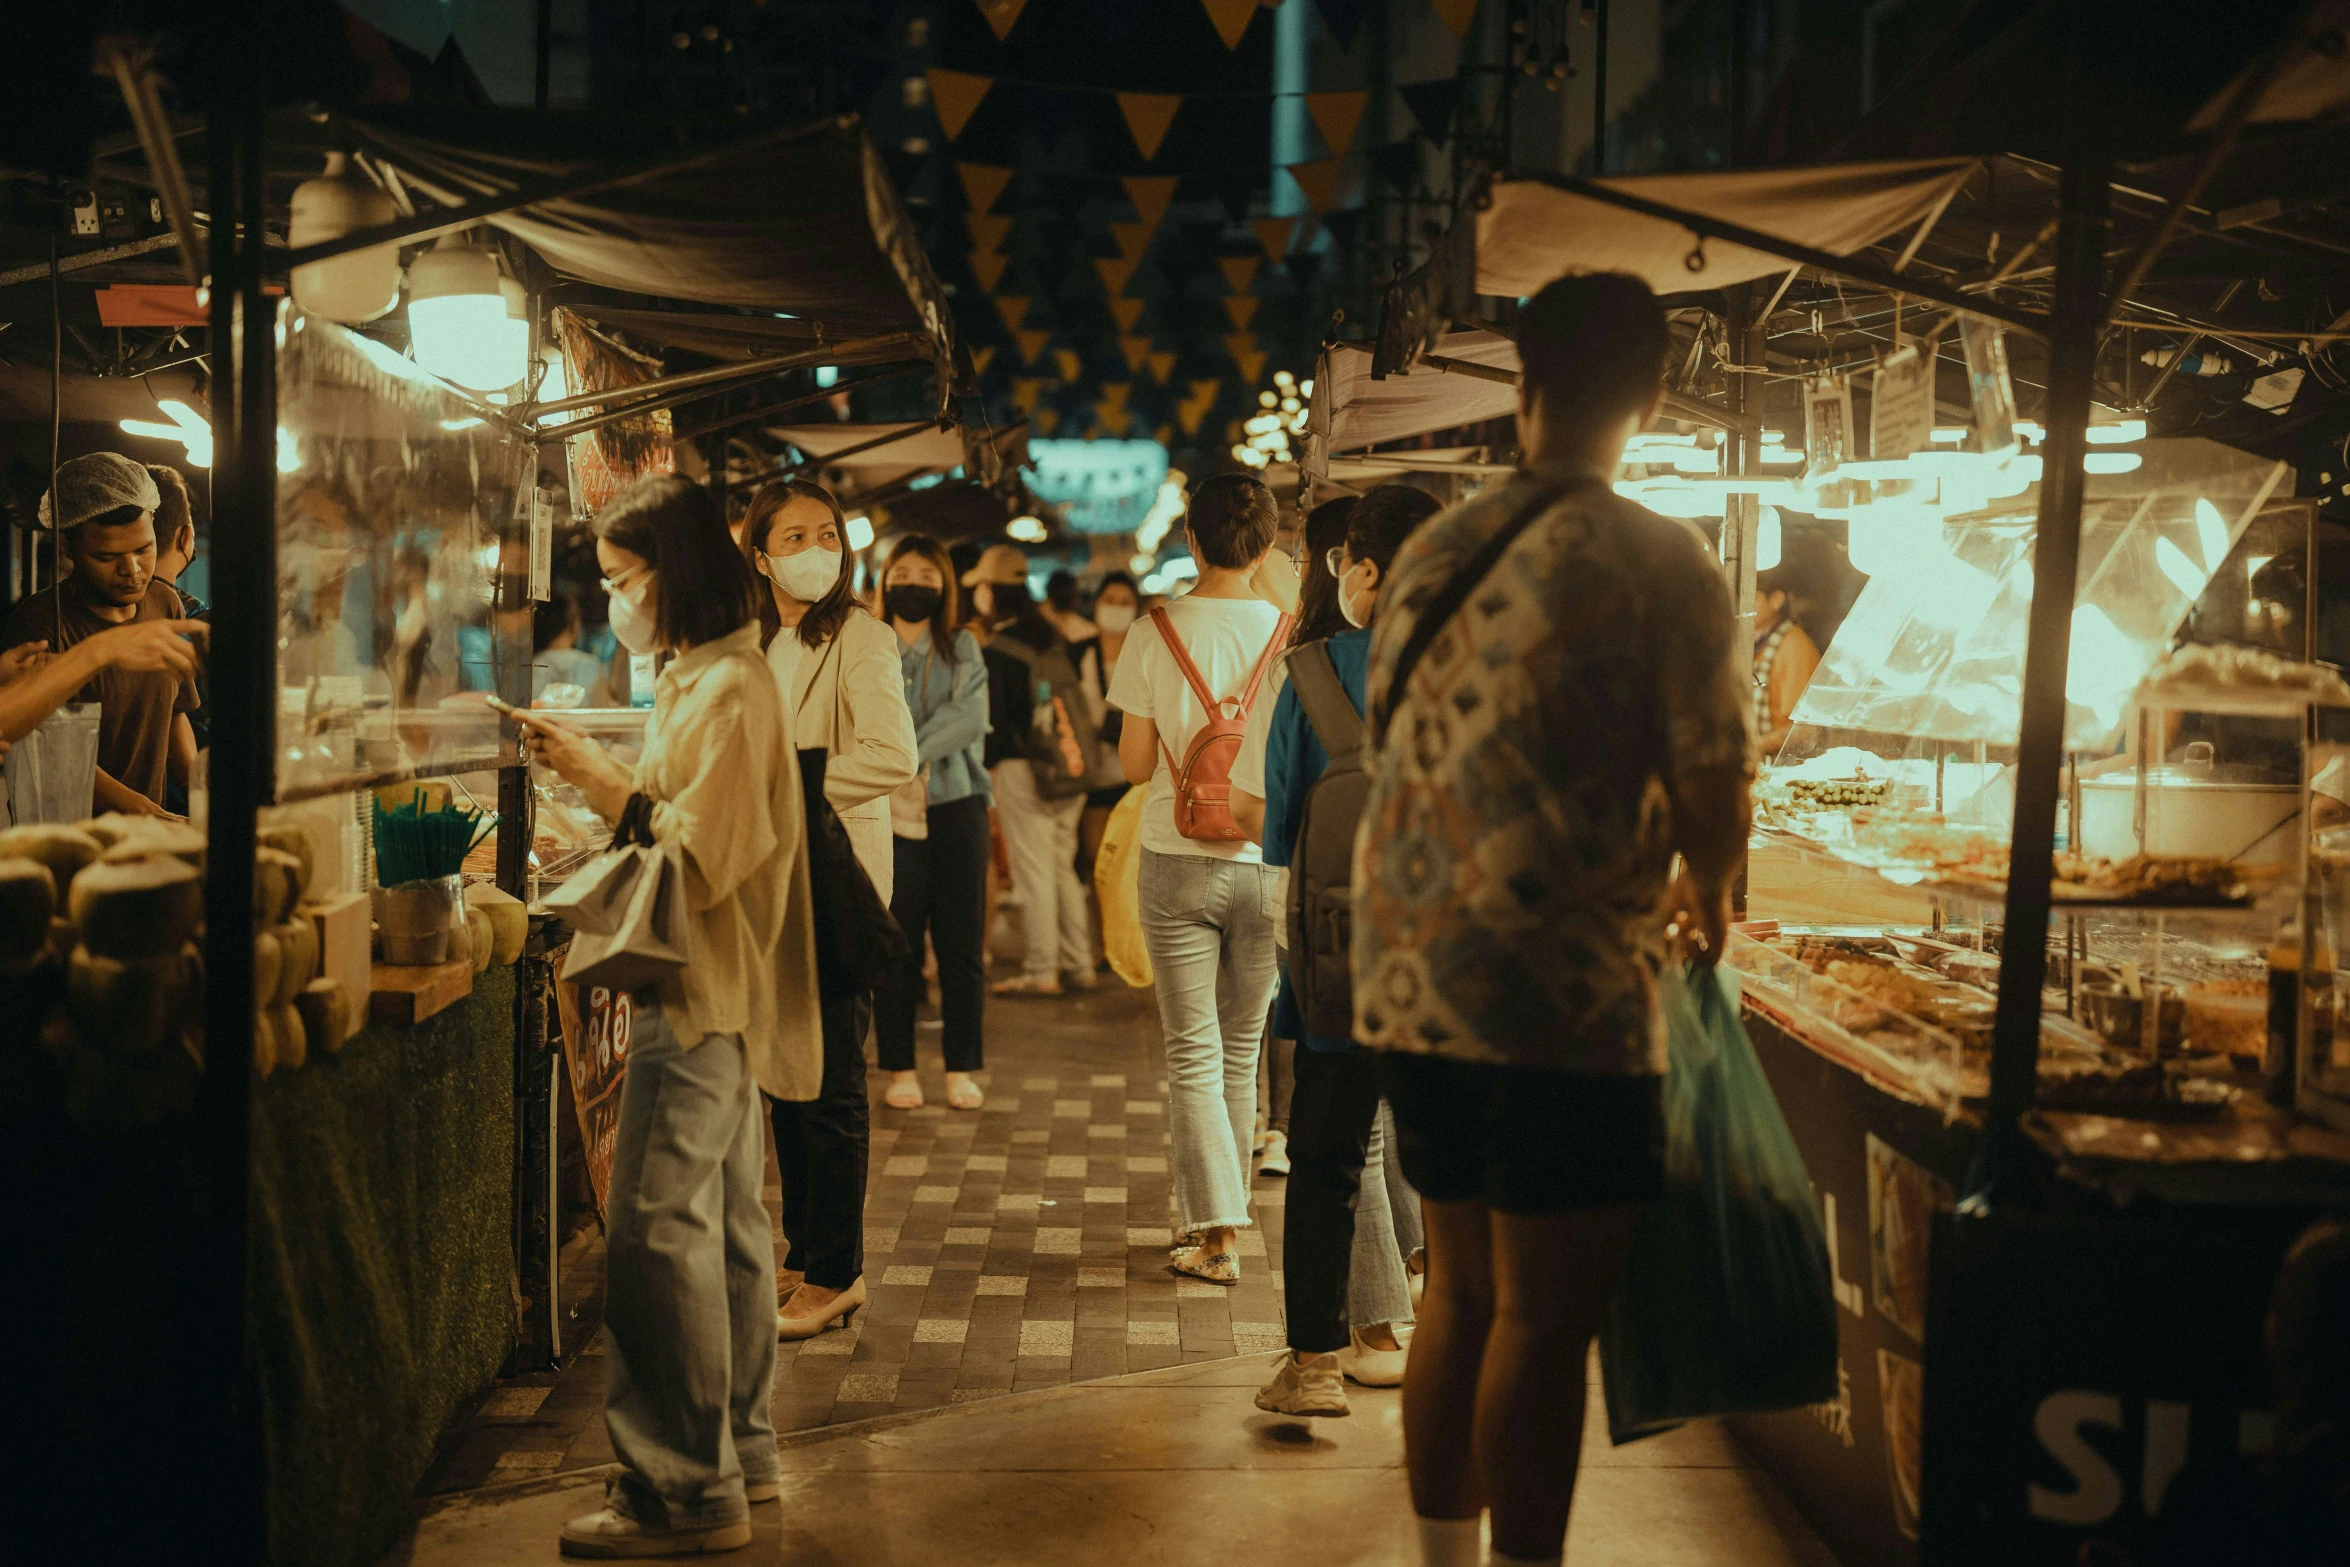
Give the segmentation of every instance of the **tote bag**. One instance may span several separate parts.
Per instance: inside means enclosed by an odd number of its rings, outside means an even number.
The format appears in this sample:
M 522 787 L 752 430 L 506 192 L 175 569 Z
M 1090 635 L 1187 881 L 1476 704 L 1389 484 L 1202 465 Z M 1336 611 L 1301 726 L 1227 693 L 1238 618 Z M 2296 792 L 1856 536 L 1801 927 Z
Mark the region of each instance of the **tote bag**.
M 546 899 L 545 907 L 571 924 L 575 931 L 561 975 L 563 982 L 622 991 L 639 990 L 677 974 L 691 959 L 692 928 L 679 847 L 654 841 L 649 830 L 650 802 L 644 794 L 632 794 L 623 812 L 611 846 Z
M 1105 951 L 1111 967 L 1129 986 L 1144 987 L 1153 983 L 1153 972 L 1139 917 L 1140 826 L 1147 787 L 1130 788 L 1113 810 L 1096 854 L 1094 881 L 1101 912 Z

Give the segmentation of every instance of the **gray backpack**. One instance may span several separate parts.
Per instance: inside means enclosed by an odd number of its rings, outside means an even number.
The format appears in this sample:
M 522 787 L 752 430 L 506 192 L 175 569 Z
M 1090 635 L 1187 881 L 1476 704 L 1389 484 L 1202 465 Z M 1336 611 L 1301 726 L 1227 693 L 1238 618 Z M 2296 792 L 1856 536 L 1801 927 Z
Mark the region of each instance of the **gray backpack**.
M 1351 877 L 1355 837 L 1370 789 L 1365 724 L 1340 680 L 1325 643 L 1317 640 L 1293 651 L 1286 661 L 1291 688 L 1331 762 L 1306 793 L 1288 881 L 1287 931 L 1290 980 L 1308 1033 L 1351 1041 L 1353 1030 L 1350 953 L 1352 904 Z

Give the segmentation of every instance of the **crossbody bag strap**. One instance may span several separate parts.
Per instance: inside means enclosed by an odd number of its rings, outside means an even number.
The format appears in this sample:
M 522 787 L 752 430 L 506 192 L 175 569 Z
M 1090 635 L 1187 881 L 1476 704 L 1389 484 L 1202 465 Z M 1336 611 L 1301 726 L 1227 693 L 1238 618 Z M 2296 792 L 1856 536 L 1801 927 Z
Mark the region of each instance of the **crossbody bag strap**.
M 1368 735 L 1362 717 L 1356 710 L 1331 659 L 1326 641 L 1315 641 L 1293 651 L 1286 660 L 1290 684 L 1320 744 L 1334 762 L 1358 755 Z
M 1372 739 L 1383 737 L 1416 665 L 1432 643 L 1524 530 L 1559 500 L 1578 489 L 1600 481 L 1584 476 L 1543 487 L 1517 512 L 1504 522 L 1415 614 L 1415 619 L 1372 717 Z

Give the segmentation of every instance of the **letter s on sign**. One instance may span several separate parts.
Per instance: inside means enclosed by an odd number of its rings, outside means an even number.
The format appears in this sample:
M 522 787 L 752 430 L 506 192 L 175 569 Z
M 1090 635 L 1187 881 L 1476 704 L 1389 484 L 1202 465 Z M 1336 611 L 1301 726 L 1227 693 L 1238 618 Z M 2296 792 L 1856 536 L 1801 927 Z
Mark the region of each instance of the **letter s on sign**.
M 2119 1399 L 2112 1395 L 2071 1389 L 2049 1395 L 2040 1405 L 2034 1419 L 2034 1432 L 2044 1450 L 2074 1478 L 2071 1491 L 2055 1491 L 2034 1483 L 2027 1488 L 2031 1517 L 2056 1524 L 2079 1526 L 2098 1524 L 2115 1514 L 2120 1505 L 2124 1491 L 2120 1474 L 2083 1439 L 2080 1428 L 2091 1423 L 2119 1430 L 2123 1418 Z

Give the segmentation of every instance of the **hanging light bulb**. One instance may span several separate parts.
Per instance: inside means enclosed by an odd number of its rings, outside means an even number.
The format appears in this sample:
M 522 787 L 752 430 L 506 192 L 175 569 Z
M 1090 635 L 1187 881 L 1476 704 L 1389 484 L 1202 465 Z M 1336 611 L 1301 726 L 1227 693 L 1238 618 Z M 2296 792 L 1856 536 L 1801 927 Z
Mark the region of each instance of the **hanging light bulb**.
M 481 391 L 507 387 L 523 377 L 522 356 L 513 351 L 510 305 L 491 251 L 446 242 L 418 256 L 408 267 L 409 319 L 414 360 L 425 370 L 455 384 Z
M 291 280 L 292 298 L 304 311 L 349 325 L 382 317 L 398 304 L 400 273 L 397 244 L 383 244 L 294 268 Z M 324 175 L 299 184 L 291 197 L 289 245 L 296 250 L 392 222 L 398 213 L 390 196 L 350 168 L 346 153 L 328 152 Z

